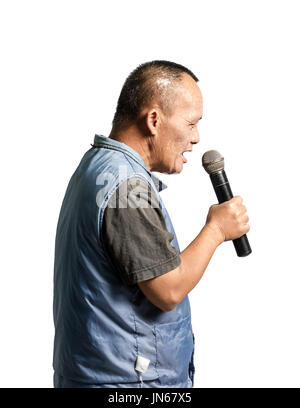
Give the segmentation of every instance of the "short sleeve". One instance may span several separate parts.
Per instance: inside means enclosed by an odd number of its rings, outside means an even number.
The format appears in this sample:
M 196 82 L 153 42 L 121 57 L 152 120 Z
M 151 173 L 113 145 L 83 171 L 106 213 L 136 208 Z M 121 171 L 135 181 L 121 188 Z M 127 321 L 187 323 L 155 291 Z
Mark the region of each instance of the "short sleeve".
M 171 245 L 174 235 L 168 231 L 157 195 L 147 181 L 139 177 L 132 177 L 121 184 L 110 198 L 107 206 L 105 209 L 102 224 L 102 238 L 109 256 L 118 273 L 125 284 L 130 285 L 159 276 L 172 270 L 179 266 L 181 259 L 176 249 Z

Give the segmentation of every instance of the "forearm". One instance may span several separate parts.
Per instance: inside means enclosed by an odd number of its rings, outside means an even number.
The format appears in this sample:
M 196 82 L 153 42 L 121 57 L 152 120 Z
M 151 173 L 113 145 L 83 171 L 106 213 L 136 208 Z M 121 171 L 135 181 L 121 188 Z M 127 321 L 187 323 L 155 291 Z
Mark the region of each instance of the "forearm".
M 219 233 L 211 226 L 206 224 L 194 240 L 180 253 L 181 263 L 176 271 L 176 275 L 173 280 L 174 284 L 173 288 L 174 296 L 178 303 L 197 285 L 204 273 L 216 249 L 223 240 Z

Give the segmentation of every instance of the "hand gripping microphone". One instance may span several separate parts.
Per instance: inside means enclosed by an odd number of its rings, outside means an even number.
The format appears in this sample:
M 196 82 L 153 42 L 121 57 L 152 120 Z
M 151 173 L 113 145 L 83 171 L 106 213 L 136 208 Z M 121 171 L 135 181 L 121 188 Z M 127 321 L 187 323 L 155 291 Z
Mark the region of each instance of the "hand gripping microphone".
M 204 168 L 209 175 L 219 202 L 220 203 L 230 200 L 233 196 L 226 174 L 224 170 L 224 159 L 218 151 L 214 150 L 210 150 L 205 153 L 202 158 L 202 164 Z M 236 252 L 239 257 L 243 257 L 249 255 L 252 251 L 249 243 L 246 234 L 235 240 L 233 240 L 234 247 L 235 245 Z

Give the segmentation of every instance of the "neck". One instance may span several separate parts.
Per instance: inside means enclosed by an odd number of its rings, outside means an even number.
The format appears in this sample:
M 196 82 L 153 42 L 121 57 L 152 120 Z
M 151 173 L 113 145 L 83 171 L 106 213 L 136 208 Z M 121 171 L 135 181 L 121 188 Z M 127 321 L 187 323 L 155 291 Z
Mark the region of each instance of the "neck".
M 149 170 L 152 171 L 152 167 L 150 147 L 150 138 L 143 134 L 141 132 L 135 125 L 132 125 L 124 130 L 115 130 L 113 129 L 108 137 L 123 143 L 127 145 L 133 149 L 141 156 Z

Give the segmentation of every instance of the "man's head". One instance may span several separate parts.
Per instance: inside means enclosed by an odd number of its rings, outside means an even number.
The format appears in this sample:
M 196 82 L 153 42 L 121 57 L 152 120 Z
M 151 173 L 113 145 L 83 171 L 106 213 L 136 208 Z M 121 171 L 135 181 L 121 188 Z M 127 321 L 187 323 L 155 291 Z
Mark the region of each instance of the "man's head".
M 167 173 L 181 173 L 185 159 L 181 153 L 192 149 L 192 145 L 199 142 L 199 135 L 196 123 L 202 118 L 202 95 L 197 84 L 198 78 L 189 70 L 181 65 L 167 61 L 151 61 L 139 66 L 130 74 L 122 88 L 113 122 L 112 137 L 119 138 L 115 135 L 121 135 L 124 142 L 131 142 L 144 159 L 151 171 L 157 171 Z

